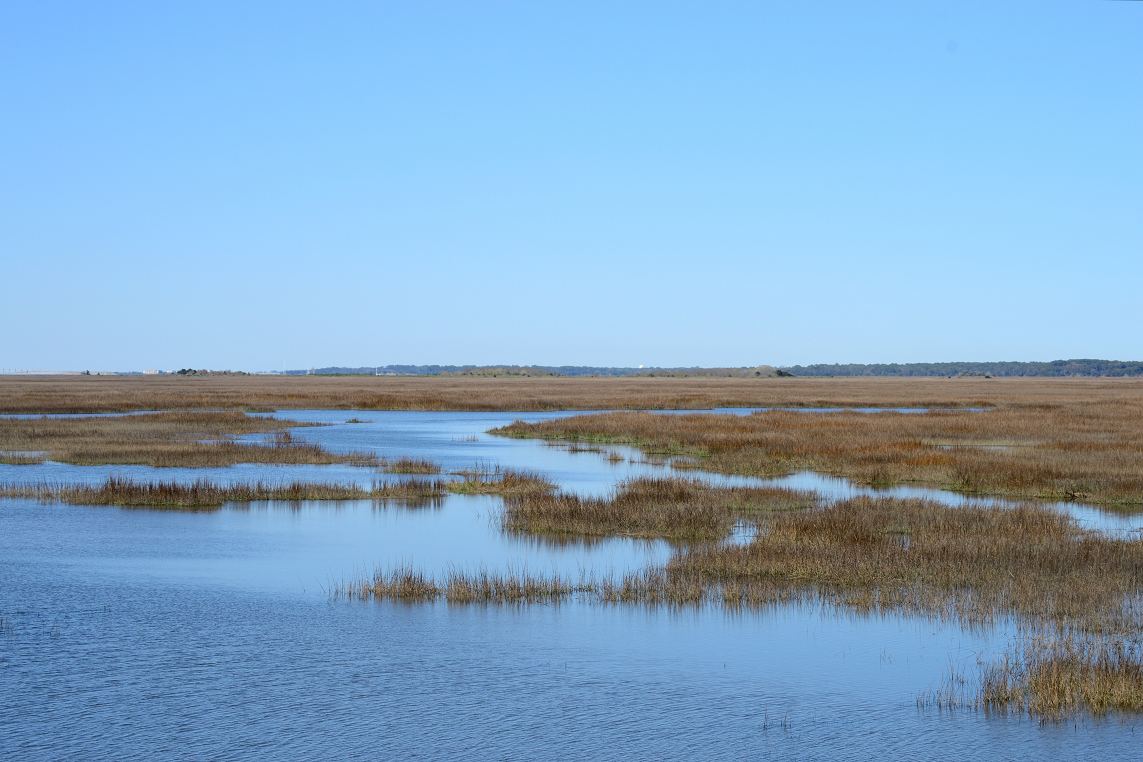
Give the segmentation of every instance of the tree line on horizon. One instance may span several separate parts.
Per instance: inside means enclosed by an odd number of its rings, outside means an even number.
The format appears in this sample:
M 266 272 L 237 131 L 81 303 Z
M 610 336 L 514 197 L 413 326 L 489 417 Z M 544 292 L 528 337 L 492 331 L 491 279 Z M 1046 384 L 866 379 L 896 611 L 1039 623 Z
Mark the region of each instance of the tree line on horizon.
M 827 377 L 832 376 L 927 377 L 983 376 L 1000 377 L 1122 377 L 1143 376 L 1143 361 L 1124 361 L 1089 359 L 1072 359 L 1047 362 L 1019 362 L 1015 361 L 861 364 L 819 364 L 772 367 L 763 365 L 743 368 L 657 367 L 563 366 L 465 365 L 393 365 L 362 367 L 326 367 L 314 369 L 284 371 L 289 375 L 484 375 L 539 376 L 632 376 L 640 375 L 755 376 Z M 756 373 L 757 368 L 767 372 Z
M 1143 376 L 1143 361 L 1118 361 L 1091 359 L 1072 359 L 1047 362 L 967 362 L 868 364 L 816 364 L 782 368 L 795 376 L 811 377 L 834 376 L 942 377 L 972 375 L 985 375 L 995 377 L 1112 377 Z

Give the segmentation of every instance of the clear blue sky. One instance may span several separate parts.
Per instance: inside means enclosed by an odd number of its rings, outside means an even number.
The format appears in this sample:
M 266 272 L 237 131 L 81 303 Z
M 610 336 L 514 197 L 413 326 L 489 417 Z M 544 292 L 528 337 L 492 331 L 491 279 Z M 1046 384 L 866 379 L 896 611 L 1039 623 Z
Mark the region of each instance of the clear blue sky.
M 475 3 L 44 3 L 0 3 L 0 366 L 60 369 L 274 368 L 399 363 L 507 363 L 671 366 L 1067 358 L 1143 359 L 1143 2 L 1101 2 Z

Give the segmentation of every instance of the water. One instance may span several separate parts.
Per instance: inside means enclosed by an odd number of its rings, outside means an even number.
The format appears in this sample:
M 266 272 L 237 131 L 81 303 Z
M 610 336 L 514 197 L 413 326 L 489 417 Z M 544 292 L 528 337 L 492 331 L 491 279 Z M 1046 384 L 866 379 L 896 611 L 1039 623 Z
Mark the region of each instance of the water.
M 497 498 L 451 496 L 437 507 L 409 508 L 365 502 L 239 505 L 198 513 L 0 502 L 0 759 L 536 758 L 663 759 L 1071 758 L 1128 757 L 1135 753 L 1133 720 L 1109 719 L 1045 727 L 1026 719 L 919 710 L 916 695 L 941 683 L 951 664 L 971 675 L 978 660 L 1005 648 L 1005 633 L 981 633 L 914 619 L 863 617 L 800 606 L 734 615 L 715 609 L 686 612 L 580 603 L 518 607 L 329 602 L 328 586 L 378 563 L 410 562 L 428 569 L 526 567 L 536 571 L 621 570 L 663 560 L 671 550 L 665 543 L 612 539 L 596 543 L 556 543 L 504 535 L 496 525 Z M 662 471 L 623 447 L 624 463 L 530 441 L 489 437 L 482 432 L 520 417 L 533 421 L 559 415 L 313 411 L 289 416 L 340 425 L 296 430 L 294 435 L 332 448 L 431 458 L 454 470 L 480 461 L 543 471 L 565 487 L 592 494 L 604 493 L 621 477 Z M 308 478 L 327 475 L 369 483 L 374 474 L 356 468 L 248 466 L 205 470 L 46 465 L 0 467 L 0 478 L 103 478 L 111 472 L 143 478 Z M 805 474 L 786 479 L 793 485 L 861 491 L 848 483 Z M 373 423 L 344 425 L 353 416 Z

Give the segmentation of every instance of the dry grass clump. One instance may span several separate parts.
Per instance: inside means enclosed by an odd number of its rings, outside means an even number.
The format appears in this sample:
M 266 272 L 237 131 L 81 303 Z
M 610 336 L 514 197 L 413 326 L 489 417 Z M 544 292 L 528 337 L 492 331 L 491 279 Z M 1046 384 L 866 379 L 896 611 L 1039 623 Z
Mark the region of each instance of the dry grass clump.
M 19 458 L 0 456 L 0 462 L 17 464 L 38 463 L 46 459 L 82 465 L 111 464 L 169 467 L 222 467 L 240 463 L 319 464 L 349 463 L 359 465 L 378 465 L 378 459 L 371 453 L 332 453 L 317 445 L 297 442 L 286 429 L 316 425 L 264 417 L 254 417 L 238 412 L 162 412 L 145 414 L 104 417 L 14 419 L 0 417 L 0 450 L 5 453 L 34 451 L 43 455 Z M 238 442 L 233 437 L 260 433 L 273 434 L 267 442 Z
M 815 413 L 768 411 L 747 416 L 701 414 L 673 415 L 627 412 L 584 415 L 529 424 L 519 421 L 494 432 L 500 435 L 580 442 L 636 445 L 652 456 L 689 456 L 690 462 L 676 461 L 675 468 L 702 468 L 730 474 L 778 476 L 806 469 L 841 476 L 863 483 L 883 485 L 912 481 L 972 494 L 1041 499 L 1075 499 L 1111 505 L 1143 504 L 1143 400 L 1057 405 L 1022 405 L 983 411 L 934 411 L 922 414 L 837 412 Z
M 390 600 L 408 602 L 428 602 L 442 598 L 451 603 L 557 603 L 571 597 L 577 589 L 569 580 L 560 575 L 537 575 L 524 571 L 499 574 L 482 569 L 471 572 L 451 568 L 440 581 L 409 565 L 401 565 L 390 569 L 378 568 L 371 577 L 345 582 L 331 589 L 331 597 L 355 600 Z
M 1054 717 L 1088 711 L 1098 715 L 1114 710 L 1138 712 L 1143 710 L 1143 665 L 1137 641 L 1133 647 L 1122 638 L 1097 638 L 1068 634 L 1054 637 L 1035 637 L 1018 641 L 1004 657 L 985 667 L 975 699 L 976 706 L 992 710 L 1027 712 L 1034 715 Z
M 621 483 L 612 495 L 602 498 L 581 497 L 573 494 L 537 492 L 507 497 L 501 523 L 505 529 L 537 533 L 573 534 L 585 536 L 626 536 L 698 541 L 721 539 L 729 534 L 739 519 L 754 520 L 759 514 L 770 511 L 799 509 L 818 505 L 817 494 L 777 488 L 716 488 L 697 480 L 667 477 L 632 479 Z
M 267 484 L 261 481 L 223 484 L 203 479 L 190 483 L 164 482 L 142 482 L 113 476 L 100 485 L 0 484 L 0 497 L 23 498 L 83 505 L 114 505 L 183 508 L 215 507 L 232 502 L 272 501 L 355 500 L 369 499 L 378 500 L 426 501 L 438 500 L 446 494 L 445 483 L 439 480 L 428 481 L 374 482 L 369 490 L 356 485 L 324 482 L 294 482 L 278 485 Z
M 415 458 L 403 456 L 394 460 L 382 458 L 379 465 L 380 469 L 388 473 L 429 475 L 440 474 L 442 470 L 440 465 L 423 458 Z
M 706 409 L 718 407 L 977 407 L 1035 404 L 1113 403 L 1126 400 L 1138 405 L 1143 395 L 1143 379 L 1084 379 L 804 378 L 724 378 L 568 377 L 544 378 L 260 376 L 210 377 L 143 377 L 77 376 L 73 377 L 0 377 L 0 413 L 81 413 L 150 410 L 220 409 L 268 411 L 287 409 L 528 411 L 636 409 Z
M 451 492 L 458 494 L 490 494 L 507 496 L 512 495 L 541 494 L 553 492 L 557 487 L 541 474 L 526 470 L 479 465 L 473 469 L 456 473 L 462 477 L 461 481 L 448 483 L 448 487 Z

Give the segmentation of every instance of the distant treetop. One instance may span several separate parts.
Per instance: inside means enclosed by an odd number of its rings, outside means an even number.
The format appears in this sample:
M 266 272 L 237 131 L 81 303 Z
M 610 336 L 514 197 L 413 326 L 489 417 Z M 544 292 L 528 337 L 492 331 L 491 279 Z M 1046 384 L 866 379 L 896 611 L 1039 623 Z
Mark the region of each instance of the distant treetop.
M 1143 376 L 1143 361 L 1116 361 L 1089 359 L 1073 359 L 1048 362 L 967 362 L 880 364 L 820 364 L 786 367 L 782 369 L 795 376 L 947 376 L 1037 377 L 1110 377 Z

